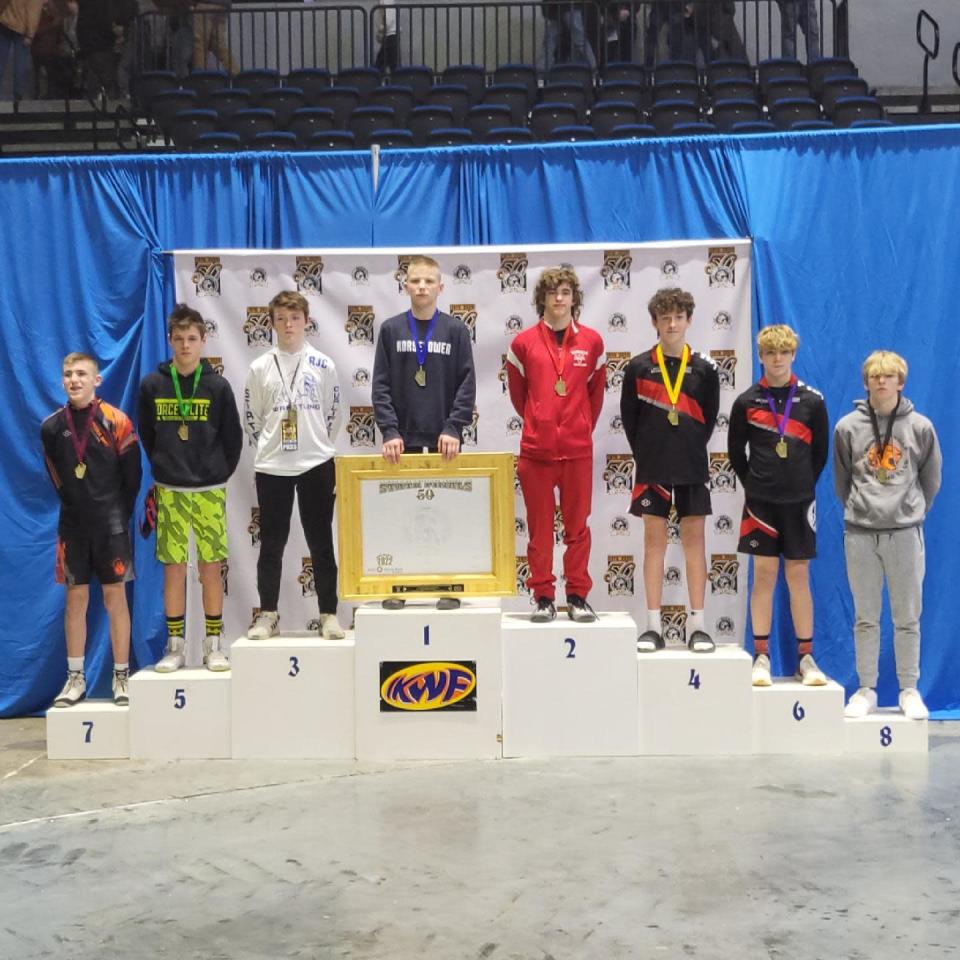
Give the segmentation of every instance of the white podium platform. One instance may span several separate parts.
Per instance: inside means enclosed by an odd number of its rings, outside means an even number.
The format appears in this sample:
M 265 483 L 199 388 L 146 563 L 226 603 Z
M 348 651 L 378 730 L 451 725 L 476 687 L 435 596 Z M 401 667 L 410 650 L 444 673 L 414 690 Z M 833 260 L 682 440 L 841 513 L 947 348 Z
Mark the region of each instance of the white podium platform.
M 843 723 L 844 692 L 842 686 L 831 680 L 826 686 L 815 687 L 805 686 L 798 680 L 775 678 L 772 686 L 764 688 L 752 687 L 754 718 L 754 751 L 763 754 L 835 754 L 844 752 L 845 746 Z
M 48 760 L 76 759 L 124 759 L 130 757 L 129 738 L 129 707 L 115 705 L 111 700 L 86 700 L 72 707 L 60 708 L 51 707 L 46 713 L 46 735 Z
M 378 604 L 358 608 L 355 615 L 355 688 L 356 755 L 359 760 L 496 758 L 500 756 L 501 643 L 500 638 L 501 612 L 498 604 L 471 605 L 467 601 L 459 610 L 437 611 L 434 601 L 411 601 L 401 610 L 387 611 Z M 475 710 L 446 706 L 440 709 L 413 709 L 418 698 L 433 703 L 452 703 L 468 685 L 468 674 L 476 672 Z M 406 699 L 406 709 L 381 709 L 381 687 L 388 676 L 394 676 L 393 690 Z
M 252 641 L 243 636 L 230 647 L 232 670 L 231 690 L 232 754 L 234 758 L 298 758 L 349 759 L 355 756 L 354 691 L 354 641 L 350 633 L 345 640 L 323 640 L 314 632 L 285 634 L 263 641 Z
M 846 751 L 852 753 L 927 753 L 929 748 L 928 720 L 908 720 L 897 708 L 882 708 L 864 718 L 843 720 Z
M 134 759 L 229 758 L 231 754 L 230 709 L 231 672 L 214 673 L 203 669 L 184 669 L 168 674 L 157 673 L 150 667 L 133 674 L 130 680 L 130 756 Z
M 561 614 L 556 621 L 546 624 L 530 623 L 530 614 L 504 614 L 502 626 L 503 672 L 503 757 L 596 756 L 635 755 L 639 750 L 636 656 L 636 626 L 629 614 L 605 613 L 595 623 L 577 624 Z
M 718 645 L 713 653 L 699 654 L 680 648 L 636 655 L 639 693 L 639 753 L 646 755 L 715 755 L 748 754 L 753 751 L 753 709 L 751 679 L 752 657 L 741 648 L 733 645 Z

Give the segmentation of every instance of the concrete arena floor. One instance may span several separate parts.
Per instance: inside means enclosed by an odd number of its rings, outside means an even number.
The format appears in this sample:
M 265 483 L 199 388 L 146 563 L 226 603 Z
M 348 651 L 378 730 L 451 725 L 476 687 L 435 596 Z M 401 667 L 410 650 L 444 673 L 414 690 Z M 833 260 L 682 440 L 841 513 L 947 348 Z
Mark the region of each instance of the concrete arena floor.
M 929 757 L 644 759 L 367 764 L 285 761 L 47 762 L 42 719 L 0 721 L 0 958 L 114 958 L 356 958 L 360 960 L 607 960 L 611 958 L 924 958 L 958 956 L 960 883 L 957 800 L 960 791 L 960 724 L 932 724 Z

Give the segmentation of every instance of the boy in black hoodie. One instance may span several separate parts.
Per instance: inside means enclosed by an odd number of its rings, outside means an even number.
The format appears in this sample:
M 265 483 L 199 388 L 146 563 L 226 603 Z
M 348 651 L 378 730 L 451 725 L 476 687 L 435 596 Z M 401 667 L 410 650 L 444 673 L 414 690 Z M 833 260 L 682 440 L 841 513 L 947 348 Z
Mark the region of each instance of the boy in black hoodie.
M 155 665 L 158 672 L 173 672 L 185 664 L 185 583 L 190 529 L 194 531 L 206 624 L 203 654 L 204 665 L 211 671 L 229 670 L 229 663 L 221 648 L 223 591 L 220 566 L 227 557 L 226 516 L 226 483 L 238 464 L 244 437 L 231 385 L 199 356 L 205 343 L 205 324 L 199 312 L 179 303 L 168 318 L 168 334 L 174 357 L 146 376 L 141 384 L 139 412 L 141 443 L 150 461 L 157 486 L 157 559 L 164 564 L 164 601 L 168 638 L 165 656 Z

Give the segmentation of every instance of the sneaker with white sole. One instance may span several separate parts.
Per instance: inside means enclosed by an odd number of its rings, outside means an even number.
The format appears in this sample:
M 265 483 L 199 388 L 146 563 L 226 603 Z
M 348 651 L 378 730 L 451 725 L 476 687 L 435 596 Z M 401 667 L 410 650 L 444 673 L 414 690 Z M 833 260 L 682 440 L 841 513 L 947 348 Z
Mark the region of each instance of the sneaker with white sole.
M 279 634 L 279 614 L 275 611 L 265 611 L 261 610 L 256 616 L 253 621 L 247 632 L 248 639 L 258 641 L 266 640 Z
M 929 711 L 920 694 L 916 688 L 904 688 L 900 693 L 898 703 L 902 712 L 908 719 L 915 720 L 924 720 L 929 718 Z
M 325 640 L 339 640 L 345 638 L 345 631 L 339 623 L 336 614 L 327 613 L 329 614 L 320 614 L 319 618 L 320 626 L 320 637 Z
M 170 637 L 168 641 L 164 657 L 160 661 L 156 663 L 154 668 L 156 672 L 165 673 L 172 673 L 184 667 L 185 663 L 185 639 L 182 637 Z
M 55 700 L 53 705 L 59 708 L 72 707 L 86 698 L 86 687 L 85 676 L 82 671 L 69 671 L 65 685 Z
M 754 659 L 752 669 L 752 685 L 755 687 L 768 687 L 772 685 L 770 660 L 768 655 L 764 654 L 759 654 Z
M 849 699 L 844 709 L 844 717 L 852 719 L 864 718 L 877 710 L 877 695 L 874 689 L 866 687 L 860 687 Z
M 129 706 L 129 670 L 114 670 L 112 680 L 112 692 L 115 705 L 122 706 Z
M 571 594 L 567 596 L 567 613 L 570 620 L 580 623 L 596 622 L 597 615 L 585 598 L 575 594 Z
M 203 642 L 203 664 L 210 672 L 223 672 L 231 670 L 228 658 L 221 648 L 223 638 L 219 635 L 207 635 Z
M 545 623 L 554 621 L 556 617 L 556 610 L 554 602 L 548 598 L 544 597 L 539 597 L 536 602 L 536 608 L 531 616 L 531 622 L 538 623 Z
M 824 673 L 820 670 L 811 654 L 806 654 L 800 660 L 797 671 L 796 676 L 805 686 L 822 686 L 827 684 L 827 679 Z

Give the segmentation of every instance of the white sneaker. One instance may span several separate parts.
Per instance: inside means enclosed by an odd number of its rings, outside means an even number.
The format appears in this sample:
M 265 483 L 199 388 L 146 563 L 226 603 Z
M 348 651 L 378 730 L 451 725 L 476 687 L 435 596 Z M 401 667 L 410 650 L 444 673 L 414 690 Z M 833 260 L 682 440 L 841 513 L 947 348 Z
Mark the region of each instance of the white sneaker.
M 765 654 L 758 654 L 754 660 L 752 670 L 752 685 L 755 687 L 768 687 L 772 685 L 771 674 L 771 670 L 769 656 Z
M 876 711 L 877 707 L 877 695 L 874 689 L 866 687 L 860 687 L 849 699 L 844 709 L 844 717 L 853 719 L 862 718 Z
M 218 635 L 208 635 L 204 638 L 203 645 L 203 662 L 207 669 L 212 672 L 222 672 L 230 670 L 230 664 L 228 658 L 221 649 L 222 636 Z
M 808 654 L 802 657 L 799 664 L 796 676 L 806 686 L 822 686 L 827 684 L 827 678 L 818 667 L 812 655 Z
M 279 614 L 275 611 L 265 611 L 261 610 L 256 616 L 247 633 L 248 639 L 257 641 L 268 639 L 279 634 Z
M 165 673 L 172 673 L 182 668 L 185 664 L 185 641 L 183 637 L 170 637 L 168 642 L 164 657 L 160 661 L 156 663 L 154 668 L 156 672 Z
M 345 632 L 339 623 L 336 614 L 320 614 L 319 618 L 320 626 L 320 638 L 327 640 L 339 640 L 345 638 Z
M 128 689 L 129 675 L 129 670 L 113 670 L 112 685 L 113 700 L 116 705 L 123 706 L 129 705 L 129 693 Z
M 53 705 L 60 708 L 73 706 L 85 699 L 86 695 L 86 687 L 85 676 L 82 671 L 69 671 L 65 685 L 55 700 Z
M 916 688 L 905 688 L 900 692 L 898 703 L 902 712 L 908 719 L 915 720 L 924 720 L 929 718 L 929 711 L 923 700 L 921 695 Z

